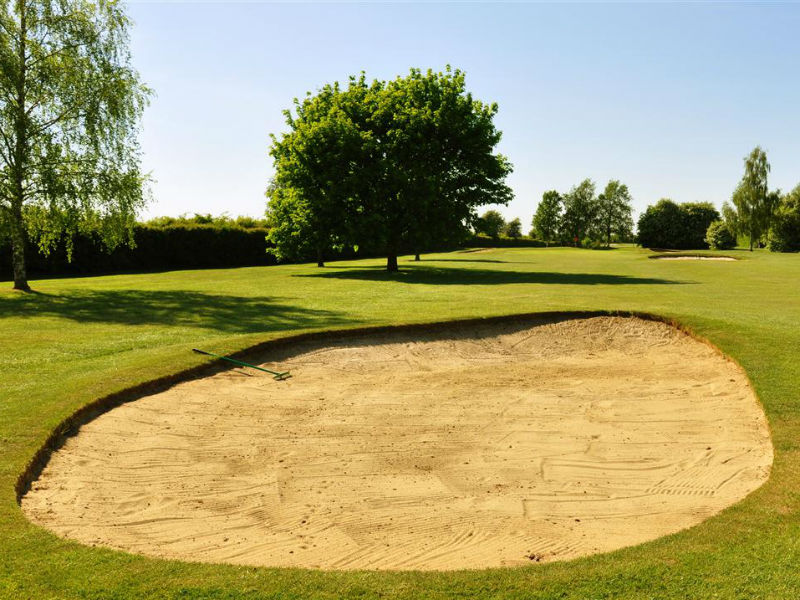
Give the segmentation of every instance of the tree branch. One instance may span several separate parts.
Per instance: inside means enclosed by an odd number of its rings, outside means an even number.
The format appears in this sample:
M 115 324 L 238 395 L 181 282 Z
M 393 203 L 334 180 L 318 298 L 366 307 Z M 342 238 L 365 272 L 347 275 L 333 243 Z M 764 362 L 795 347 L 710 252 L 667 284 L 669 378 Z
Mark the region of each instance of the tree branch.
M 8 138 L 2 128 L 0 128 L 0 135 L 6 147 L 6 152 L 2 152 L 2 156 L 5 162 L 9 167 L 14 166 L 10 156 L 13 156 L 13 146 Z
M 83 41 L 58 48 L 49 53 L 34 60 L 28 63 L 28 68 L 32 69 L 40 63 L 60 54 L 67 51 L 76 49 L 94 42 L 97 38 L 94 39 Z

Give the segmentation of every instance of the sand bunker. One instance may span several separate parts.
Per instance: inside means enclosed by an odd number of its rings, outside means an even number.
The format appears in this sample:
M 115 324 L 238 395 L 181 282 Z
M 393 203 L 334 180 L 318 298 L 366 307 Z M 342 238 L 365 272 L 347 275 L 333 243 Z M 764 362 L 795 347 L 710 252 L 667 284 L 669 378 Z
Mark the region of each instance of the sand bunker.
M 738 260 L 732 257 L 720 256 L 689 256 L 685 255 L 677 256 L 671 256 L 668 255 L 664 256 L 654 256 L 650 258 L 661 260 L 667 260 L 680 261 L 691 260 L 714 261 L 734 261 Z
M 766 481 L 773 456 L 764 415 L 741 369 L 714 350 L 662 323 L 630 318 L 600 318 L 462 326 L 426 334 L 397 333 L 295 345 L 285 351 L 260 357 L 269 366 L 277 359 L 294 374 L 286 383 L 234 370 L 187 382 L 112 410 L 83 427 L 53 457 L 21 504 L 30 519 L 67 538 L 158 557 L 255 565 L 316 567 L 328 569 L 443 569 L 496 567 L 570 558 L 640 543 L 696 524 L 743 497 Z

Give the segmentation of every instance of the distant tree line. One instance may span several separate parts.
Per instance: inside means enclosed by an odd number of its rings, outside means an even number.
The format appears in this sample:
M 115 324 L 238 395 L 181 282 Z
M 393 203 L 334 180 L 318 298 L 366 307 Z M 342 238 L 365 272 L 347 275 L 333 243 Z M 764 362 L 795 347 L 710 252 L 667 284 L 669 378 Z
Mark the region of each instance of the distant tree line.
M 512 239 L 518 239 L 523 237 L 522 224 L 519 217 L 507 222 L 499 211 L 493 209 L 485 212 L 475 220 L 473 227 L 475 233 L 479 235 L 484 235 L 495 240 L 499 240 L 503 236 Z
M 628 242 L 633 240 L 632 198 L 627 186 L 616 180 L 609 181 L 602 193 L 596 194 L 596 184 L 590 179 L 585 179 L 566 193 L 562 194 L 555 190 L 545 191 L 532 220 L 532 237 L 536 237 L 548 243 L 557 242 L 564 245 L 585 246 L 601 246 L 610 247 L 612 242 Z
M 654 248 L 697 249 L 707 248 L 726 249 L 735 247 L 739 238 L 745 241 L 751 251 L 756 247 L 769 247 L 772 251 L 791 252 L 800 251 L 800 185 L 785 195 L 779 190 L 769 190 L 768 183 L 770 165 L 763 149 L 756 147 L 744 160 L 744 175 L 733 192 L 730 203 L 724 202 L 721 215 L 711 203 L 687 203 L 679 204 L 664 198 L 654 205 L 649 206 L 638 220 L 638 241 L 642 246 Z
M 464 72 L 448 68 L 444 73 L 412 69 L 407 76 L 388 81 L 367 81 L 364 75 L 350 78 L 346 87 L 334 82 L 294 103 L 294 112 L 284 111 L 289 132 L 272 139 L 271 154 L 276 172 L 267 190 L 269 229 L 268 239 L 281 260 L 294 260 L 316 256 L 318 264 L 323 266 L 326 253 L 347 247 L 364 248 L 387 256 L 387 270 L 397 270 L 397 256 L 405 251 L 415 253 L 465 237 L 477 218 L 476 208 L 486 204 L 506 205 L 513 195 L 504 180 L 512 168 L 507 159 L 494 151 L 502 136 L 493 123 L 498 105 L 479 102 L 466 90 Z
M 216 216 L 211 214 L 194 213 L 193 215 L 183 214 L 177 217 L 165 216 L 156 217 L 141 223 L 142 225 L 155 228 L 182 227 L 189 227 L 204 226 L 218 228 L 263 229 L 268 229 L 268 222 L 266 218 L 256 218 L 248 216 L 242 216 L 232 217 L 226 214 Z
M 725 224 L 734 236 L 741 236 L 747 239 L 751 251 L 756 246 L 768 246 L 772 251 L 789 252 L 800 252 L 800 184 L 787 194 L 783 194 L 780 190 L 768 190 L 768 176 L 771 168 L 764 150 L 757 146 L 744 160 L 744 174 L 732 195 L 731 202 L 723 204 L 723 215 Z

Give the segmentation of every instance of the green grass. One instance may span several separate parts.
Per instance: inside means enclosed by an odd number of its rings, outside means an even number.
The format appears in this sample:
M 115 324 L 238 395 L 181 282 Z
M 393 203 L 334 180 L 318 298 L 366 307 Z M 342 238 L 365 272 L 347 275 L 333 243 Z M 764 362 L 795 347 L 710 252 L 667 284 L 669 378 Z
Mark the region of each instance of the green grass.
M 800 256 L 741 252 L 737 262 L 661 261 L 647 259 L 649 252 L 627 248 L 609 251 L 562 249 L 513 249 L 425 256 L 419 264 L 404 258 L 398 275 L 381 271 L 382 260 L 335 263 L 322 270 L 309 265 L 128 275 L 35 281 L 36 295 L 11 293 L 9 283 L 0 283 L 0 598 L 572 598 L 800 598 Z M 777 454 L 769 483 L 740 503 L 695 528 L 633 548 L 574 561 L 522 568 L 442 573 L 323 572 L 193 564 L 157 560 L 84 546 L 60 539 L 25 520 L 15 500 L 14 482 L 54 427 L 76 409 L 98 397 L 200 363 L 204 358 L 189 352 L 193 346 L 226 353 L 296 331 L 418 322 L 549 310 L 638 310 L 674 318 L 711 340 L 745 367 L 767 411 Z

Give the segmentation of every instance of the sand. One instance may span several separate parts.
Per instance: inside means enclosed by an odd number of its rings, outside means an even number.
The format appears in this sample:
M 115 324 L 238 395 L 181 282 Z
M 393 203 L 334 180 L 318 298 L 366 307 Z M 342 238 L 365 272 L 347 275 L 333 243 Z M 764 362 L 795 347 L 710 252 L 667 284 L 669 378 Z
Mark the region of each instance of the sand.
M 667 260 L 680 261 L 691 260 L 714 261 L 733 261 L 738 260 L 732 257 L 718 256 L 655 256 L 651 258 L 659 260 Z
M 28 518 L 66 538 L 157 557 L 249 565 L 313 567 L 327 569 L 408 569 L 441 570 L 522 565 L 576 557 L 633 545 L 696 525 L 756 489 L 768 478 L 773 451 L 764 414 L 741 369 L 714 349 L 662 323 L 631 318 L 601 317 L 553 322 L 462 326 L 423 335 L 402 333 L 294 345 L 281 354 L 257 356 L 267 366 L 289 367 L 294 377 L 284 382 L 236 369 L 185 383 L 111 410 L 85 426 L 54 455 L 21 504 Z

